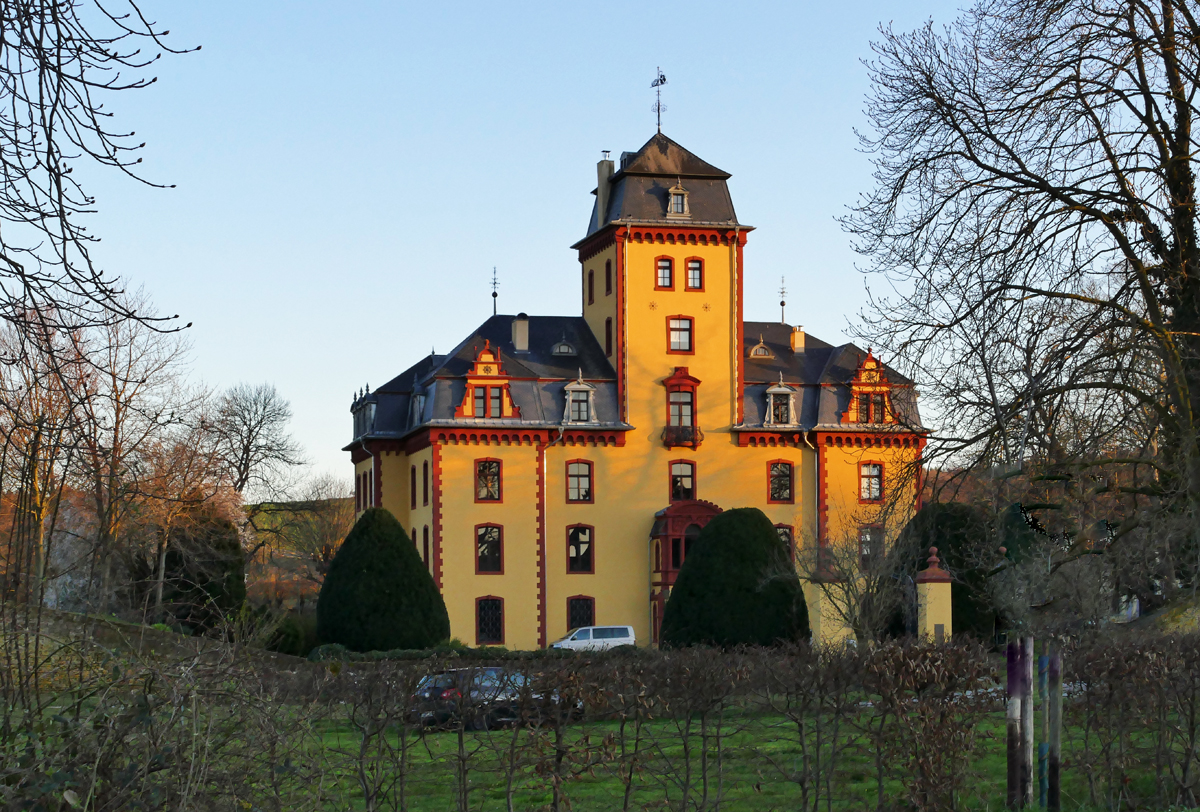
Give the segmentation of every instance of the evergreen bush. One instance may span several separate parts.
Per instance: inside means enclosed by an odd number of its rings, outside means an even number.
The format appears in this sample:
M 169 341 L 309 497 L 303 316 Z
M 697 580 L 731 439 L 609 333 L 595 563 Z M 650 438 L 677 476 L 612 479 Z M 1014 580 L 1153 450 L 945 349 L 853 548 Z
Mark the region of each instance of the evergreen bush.
M 324 644 L 336 643 L 356 652 L 397 649 L 421 649 L 430 647 L 449 638 L 450 628 L 445 604 L 433 580 L 404 529 L 387 509 L 372 508 L 363 513 L 333 558 L 323 583 L 317 603 L 317 638 Z
M 725 647 L 742 644 L 763 645 L 808 638 L 810 634 L 807 608 L 791 553 L 766 515 L 754 507 L 724 511 L 707 524 L 686 557 L 665 608 L 661 629 L 661 640 L 664 646 L 712 645 Z
M 951 597 L 954 634 L 969 634 L 985 642 L 992 641 L 999 616 L 987 592 L 986 569 L 978 562 L 987 560 L 986 551 L 996 546 L 995 558 L 999 559 L 998 544 L 993 544 L 996 535 L 985 511 L 978 506 L 960 502 L 926 503 L 902 530 L 898 545 L 909 545 L 916 550 L 921 560 L 918 568 L 922 569 L 930 547 L 936 547 L 942 568 L 950 572 L 954 579 L 951 586 Z M 1005 514 L 1001 519 L 1001 525 L 1012 519 Z M 1020 518 L 1019 505 L 1016 516 Z
M 172 531 L 171 542 L 166 554 L 164 600 L 172 615 L 190 632 L 208 632 L 233 619 L 244 604 L 246 596 L 245 575 L 245 559 L 238 530 L 231 520 L 201 513 Z

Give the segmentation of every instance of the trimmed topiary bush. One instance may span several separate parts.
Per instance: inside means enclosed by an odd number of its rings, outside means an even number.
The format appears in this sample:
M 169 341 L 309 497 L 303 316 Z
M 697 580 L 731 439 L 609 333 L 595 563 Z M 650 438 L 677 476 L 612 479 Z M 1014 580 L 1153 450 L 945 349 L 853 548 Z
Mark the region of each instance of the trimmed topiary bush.
M 687 555 L 667 603 L 660 630 L 663 646 L 713 645 L 725 647 L 742 644 L 771 645 L 784 640 L 807 639 L 810 635 L 807 608 L 791 554 L 768 518 L 757 508 L 729 509 L 710 520 Z
M 317 603 L 317 637 L 322 644 L 339 644 L 352 651 L 361 652 L 379 650 L 428 648 L 450 637 L 450 627 L 445 604 L 432 578 L 403 528 L 388 510 L 373 507 L 363 513 L 333 558 L 323 583 Z

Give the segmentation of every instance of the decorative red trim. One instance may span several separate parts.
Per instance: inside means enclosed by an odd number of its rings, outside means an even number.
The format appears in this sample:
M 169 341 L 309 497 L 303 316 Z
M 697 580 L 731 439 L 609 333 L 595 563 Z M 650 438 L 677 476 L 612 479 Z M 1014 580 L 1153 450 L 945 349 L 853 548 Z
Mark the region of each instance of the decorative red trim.
M 625 333 L 626 285 L 625 249 L 629 231 L 623 226 L 615 231 L 617 300 L 616 317 L 616 338 L 617 350 L 616 365 L 619 411 L 622 422 L 626 422 L 628 413 L 626 372 L 624 367 L 626 355 Z
M 545 458 L 546 444 L 539 444 L 535 455 L 536 508 L 537 546 L 538 613 L 538 639 L 540 648 L 545 648 L 547 644 L 547 564 L 546 541 L 546 503 Z
M 654 290 L 659 291 L 673 291 L 675 288 L 675 262 L 674 258 L 665 255 L 655 256 L 653 261 L 654 283 Z M 659 284 L 659 260 L 668 260 L 671 264 L 671 285 L 667 286 L 663 286 Z
M 488 504 L 502 504 L 504 500 L 503 479 L 503 461 L 497 458 L 484 457 L 486 458 L 478 458 L 473 461 L 475 474 L 474 491 L 474 501 L 477 503 Z M 498 499 L 483 499 L 479 498 L 479 472 L 478 467 L 481 462 L 495 462 L 499 464 L 498 473 Z
M 377 452 L 373 458 L 371 481 L 371 507 L 382 507 L 382 458 Z
M 440 468 L 440 445 L 434 443 L 432 447 L 433 501 L 432 510 L 433 536 L 434 580 L 440 591 L 443 585 L 442 576 L 443 565 L 442 554 L 442 516 Z
M 570 607 L 572 601 L 581 600 L 585 600 L 591 603 L 592 624 L 587 625 L 596 625 L 596 610 L 595 606 L 596 602 L 594 596 L 584 595 L 578 595 L 568 596 L 565 603 L 566 609 L 566 624 L 568 634 L 571 630 L 570 619 L 571 618 Z
M 745 390 L 745 372 L 746 362 L 741 355 L 745 345 L 744 338 L 743 304 L 744 300 L 744 273 L 743 248 L 746 242 L 747 231 L 740 231 L 733 233 L 736 240 L 735 258 L 737 283 L 736 290 L 736 345 L 738 352 L 734 355 L 737 368 L 737 383 L 735 403 L 736 423 L 740 425 L 744 422 L 744 399 L 742 394 Z
M 670 355 L 694 355 L 696 350 L 696 326 L 695 319 L 690 316 L 682 314 L 665 316 L 666 340 L 666 352 Z M 689 350 L 675 350 L 671 349 L 671 320 L 684 320 L 685 318 L 689 323 Z
M 823 548 L 827 543 L 828 512 L 827 497 L 827 484 L 826 480 L 827 468 L 826 452 L 827 444 L 821 442 L 822 435 L 815 433 L 818 494 L 817 515 L 817 538 L 818 546 Z
M 565 571 L 567 575 L 584 574 L 594 574 L 596 570 L 596 561 L 595 544 L 596 534 L 594 526 L 582 523 L 575 523 L 566 527 L 565 543 L 566 561 Z M 576 528 L 588 528 L 591 532 L 591 542 L 592 546 L 591 565 L 591 569 L 587 570 L 571 570 L 569 550 L 570 544 L 570 532 Z
M 803 433 L 795 428 L 783 431 L 775 432 L 735 432 L 738 447 L 789 447 L 794 448 L 807 447 L 803 441 Z
M 668 503 L 673 503 L 691 501 L 704 501 L 698 499 L 698 466 L 694 460 L 688 459 L 675 459 L 668 461 Z M 675 500 L 672 496 L 672 466 L 680 463 L 686 463 L 692 465 L 692 496 L 690 500 Z
M 472 539 L 474 546 L 475 574 L 480 575 L 504 575 L 505 556 L 504 551 L 505 546 L 504 541 L 504 530 L 503 525 L 495 522 L 484 522 L 474 526 Z M 500 534 L 500 566 L 499 570 L 490 570 L 484 571 L 479 568 L 479 559 L 478 540 L 479 530 L 486 527 L 498 529 Z
M 479 596 L 475 600 L 476 609 L 475 614 L 476 635 L 475 636 L 477 646 L 484 645 L 504 645 L 506 634 L 506 622 L 504 603 L 504 598 L 493 595 Z M 501 615 L 500 632 L 500 639 L 496 641 L 482 641 L 479 631 L 479 603 L 485 600 L 495 600 L 500 602 Z
M 592 461 L 585 459 L 570 459 L 565 462 L 564 467 L 565 478 L 564 485 L 565 501 L 569 504 L 594 504 L 595 498 L 594 465 Z M 585 500 L 579 499 L 573 501 L 570 497 L 570 464 L 585 463 L 588 467 L 589 498 Z
M 885 501 L 886 493 L 886 470 L 885 465 L 882 461 L 865 459 L 858 461 L 859 472 L 857 492 L 858 500 L 859 504 L 866 505 L 880 505 Z M 861 495 L 863 478 L 862 467 L 865 465 L 880 465 L 880 497 L 877 499 L 863 499 Z
M 890 432 L 851 432 L 843 430 L 839 432 L 821 433 L 826 446 L 866 448 L 923 449 L 926 440 L 918 435 L 912 433 Z
M 794 461 L 785 459 L 775 459 L 767 462 L 767 500 L 768 504 L 795 504 L 795 465 Z M 792 498 L 785 500 L 775 500 L 771 498 L 771 471 L 772 465 L 781 463 L 789 466 L 790 476 L 789 492 Z
M 457 445 L 461 444 L 534 445 L 549 442 L 550 430 L 546 429 L 505 428 L 449 428 L 436 430 L 435 438 L 438 443 Z
M 722 231 L 696 226 L 688 226 L 684 224 L 665 226 L 645 224 L 626 227 L 630 234 L 629 239 L 634 242 L 679 245 L 692 245 L 727 246 L 735 243 L 744 244 L 747 236 L 754 227 L 742 226 L 738 232 L 732 230 Z M 578 248 L 585 245 L 586 240 L 572 246 Z
M 684 277 L 684 290 L 691 292 L 705 292 L 706 280 L 706 273 L 705 262 L 702 257 L 694 256 L 689 256 L 684 259 L 682 264 Z M 700 264 L 700 287 L 690 287 L 690 274 L 689 263 L 698 261 Z

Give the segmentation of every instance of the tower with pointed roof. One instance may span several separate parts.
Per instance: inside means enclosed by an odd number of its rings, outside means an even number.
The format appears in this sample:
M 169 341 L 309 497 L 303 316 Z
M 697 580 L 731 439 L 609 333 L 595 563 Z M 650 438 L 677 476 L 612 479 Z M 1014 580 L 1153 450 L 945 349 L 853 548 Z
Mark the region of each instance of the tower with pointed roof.
M 347 448 L 355 465 L 358 507 L 387 506 L 407 528 L 445 596 L 454 635 L 468 642 L 538 648 L 580 626 L 633 626 L 640 643 L 653 643 L 673 581 L 704 523 L 725 508 L 755 506 L 765 511 L 801 561 L 868 561 L 918 506 L 921 430 L 912 383 L 853 345 L 833 346 L 784 323 L 744 322 L 745 246 L 753 227 L 738 221 L 729 190 L 730 176 L 659 132 L 636 151 L 599 163 L 593 208 L 584 237 L 576 245 L 583 312 L 569 317 L 492 316 L 445 356 L 429 356 L 372 393 L 354 400 L 355 438 Z M 834 585 L 854 573 L 826 565 L 804 568 L 813 634 L 829 641 L 850 634 Z

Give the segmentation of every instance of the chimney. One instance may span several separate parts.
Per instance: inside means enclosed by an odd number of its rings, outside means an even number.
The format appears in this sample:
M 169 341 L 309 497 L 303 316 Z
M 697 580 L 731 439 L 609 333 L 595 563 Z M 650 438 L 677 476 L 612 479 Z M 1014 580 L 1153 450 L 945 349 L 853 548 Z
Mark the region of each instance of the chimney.
M 529 348 L 529 320 L 527 314 L 522 312 L 517 315 L 512 323 L 512 342 L 514 346 L 514 350 L 519 353 L 528 352 Z
M 604 158 L 597 165 L 597 174 L 596 231 L 608 223 L 608 209 L 610 185 L 610 180 L 614 172 L 614 162 L 608 158 L 608 151 L 604 151 Z
M 805 333 L 802 326 L 796 326 L 792 329 L 791 338 L 791 347 L 793 352 L 803 352 L 805 348 Z

